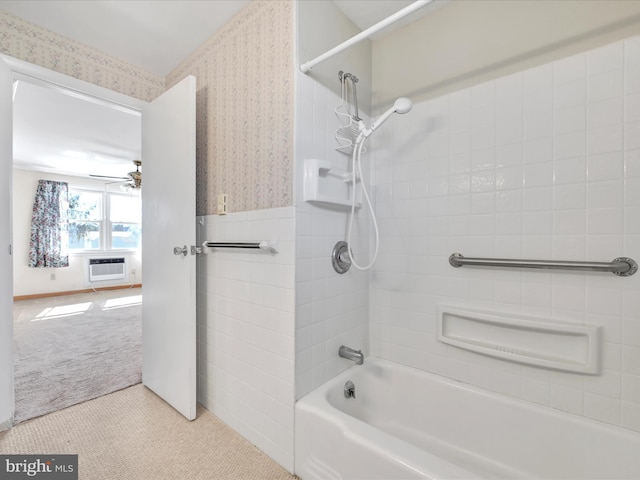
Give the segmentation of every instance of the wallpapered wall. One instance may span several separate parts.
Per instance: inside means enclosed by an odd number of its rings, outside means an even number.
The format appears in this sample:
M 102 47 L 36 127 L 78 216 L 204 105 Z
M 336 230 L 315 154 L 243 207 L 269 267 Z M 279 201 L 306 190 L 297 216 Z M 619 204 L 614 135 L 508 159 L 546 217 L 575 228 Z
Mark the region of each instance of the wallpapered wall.
M 178 67 L 166 77 L 168 88 L 190 74 L 197 78 L 197 215 L 216 214 L 216 195 L 224 193 L 228 195 L 228 211 L 235 212 L 280 207 L 292 205 L 293 129 L 293 2 L 289 0 L 263 0 L 250 3 Z
M 35 25 L 0 9 L 0 53 L 5 54 L 54 71 L 145 101 L 150 101 L 164 91 L 164 78 L 97 50 Z
M 0 52 L 11 56 L 145 101 L 152 100 L 190 73 L 197 78 L 197 211 L 199 215 L 215 214 L 216 196 L 225 192 L 228 196 L 229 212 L 292 206 L 293 83 L 293 2 L 289 0 L 258 0 L 248 5 L 172 72 L 164 78 L 40 27 L 0 10 Z

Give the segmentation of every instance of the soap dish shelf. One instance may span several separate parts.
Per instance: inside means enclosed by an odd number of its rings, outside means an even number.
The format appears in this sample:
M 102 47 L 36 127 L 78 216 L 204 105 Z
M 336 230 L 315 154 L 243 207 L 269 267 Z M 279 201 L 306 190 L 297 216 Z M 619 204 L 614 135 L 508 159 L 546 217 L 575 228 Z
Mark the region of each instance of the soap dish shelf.
M 352 205 L 352 197 L 354 190 L 354 184 L 352 175 L 349 171 L 333 166 L 330 161 L 317 159 L 306 159 L 304 162 L 304 200 L 313 204 L 329 207 L 337 207 L 343 209 L 350 209 Z M 361 208 L 361 188 L 355 188 L 356 201 L 355 208 Z M 354 183 L 359 184 L 359 179 Z
M 545 368 L 587 374 L 599 374 L 600 358 L 601 326 L 576 324 L 516 314 L 489 312 L 452 306 L 439 306 L 437 337 L 439 341 L 466 350 L 502 359 Z

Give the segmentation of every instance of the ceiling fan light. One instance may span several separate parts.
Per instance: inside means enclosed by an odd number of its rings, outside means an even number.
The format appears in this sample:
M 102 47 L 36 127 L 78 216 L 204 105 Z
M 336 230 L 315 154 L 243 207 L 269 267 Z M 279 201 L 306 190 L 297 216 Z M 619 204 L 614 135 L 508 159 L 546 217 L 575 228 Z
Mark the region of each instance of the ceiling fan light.
M 129 172 L 128 174 L 132 180 L 131 187 L 135 189 L 140 189 L 142 181 L 142 174 L 140 171 L 141 164 L 142 164 L 141 160 L 133 160 L 134 165 L 136 166 L 136 170 L 133 172 Z

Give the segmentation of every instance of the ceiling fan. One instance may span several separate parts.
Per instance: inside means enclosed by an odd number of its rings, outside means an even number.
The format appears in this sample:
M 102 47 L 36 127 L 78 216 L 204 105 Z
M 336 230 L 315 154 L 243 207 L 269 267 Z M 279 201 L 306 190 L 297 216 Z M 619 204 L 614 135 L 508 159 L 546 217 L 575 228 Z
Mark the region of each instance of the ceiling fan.
M 132 161 L 136 168 L 136 171 L 128 172 L 127 177 L 118 177 L 101 175 L 91 174 L 88 176 L 96 178 L 102 178 L 118 180 L 118 181 L 112 183 L 123 183 L 123 187 L 124 186 L 130 189 L 141 189 L 142 181 L 142 174 L 140 168 L 142 164 L 141 160 L 134 160 Z

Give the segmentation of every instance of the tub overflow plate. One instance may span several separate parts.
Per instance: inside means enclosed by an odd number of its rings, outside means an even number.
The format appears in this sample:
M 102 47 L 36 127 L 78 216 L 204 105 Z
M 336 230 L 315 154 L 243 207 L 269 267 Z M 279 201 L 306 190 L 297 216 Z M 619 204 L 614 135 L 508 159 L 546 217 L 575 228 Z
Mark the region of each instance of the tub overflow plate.
M 355 386 L 353 382 L 348 380 L 345 384 L 344 389 L 344 394 L 346 398 L 356 398 L 355 390 Z

